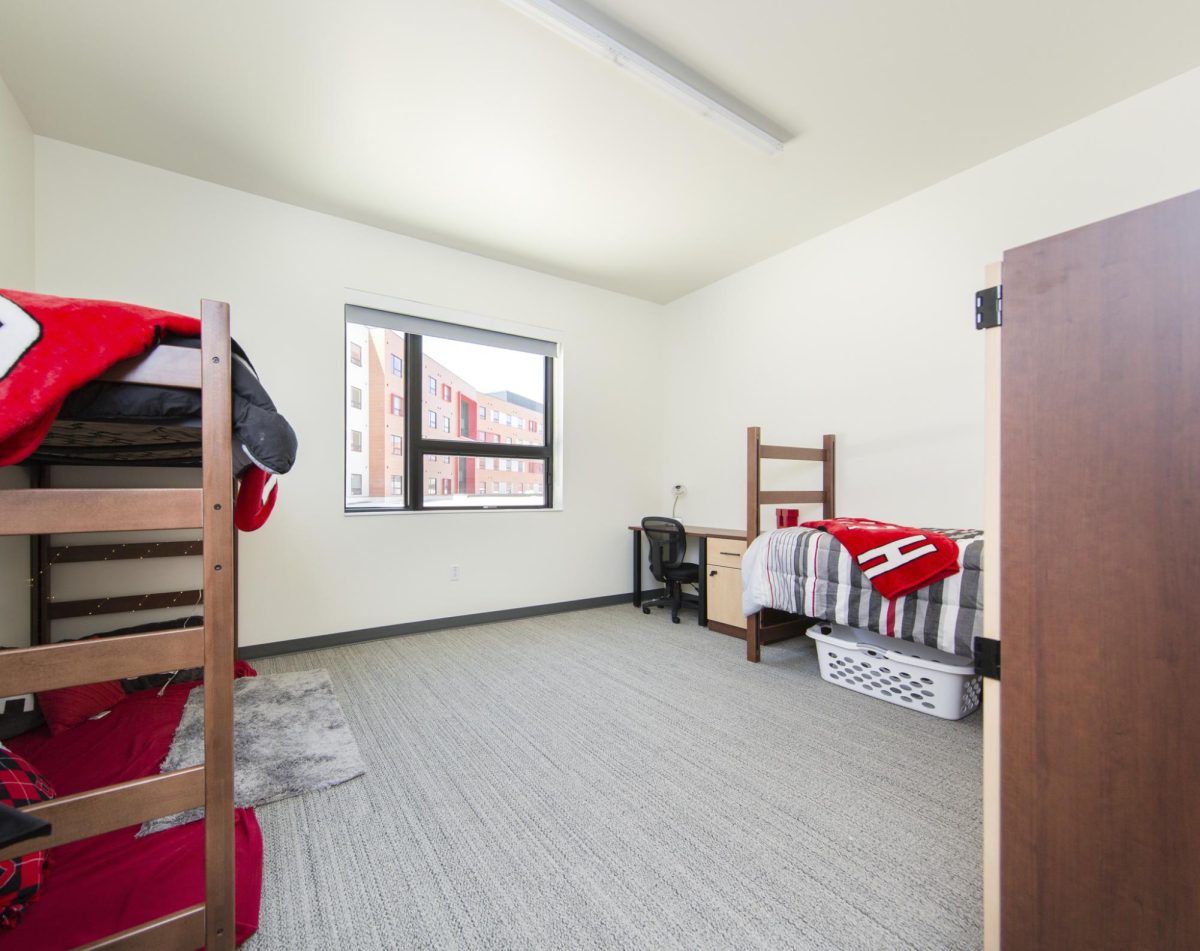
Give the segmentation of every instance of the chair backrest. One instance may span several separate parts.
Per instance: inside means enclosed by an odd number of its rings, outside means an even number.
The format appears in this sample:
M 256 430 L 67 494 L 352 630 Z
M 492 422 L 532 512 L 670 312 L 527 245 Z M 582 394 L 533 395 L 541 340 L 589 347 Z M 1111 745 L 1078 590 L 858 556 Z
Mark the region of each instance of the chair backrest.
M 655 516 L 643 518 L 642 527 L 648 540 L 650 566 L 653 576 L 659 581 L 666 581 L 664 569 L 677 567 L 682 563 L 686 548 L 686 533 L 682 523 L 672 518 Z

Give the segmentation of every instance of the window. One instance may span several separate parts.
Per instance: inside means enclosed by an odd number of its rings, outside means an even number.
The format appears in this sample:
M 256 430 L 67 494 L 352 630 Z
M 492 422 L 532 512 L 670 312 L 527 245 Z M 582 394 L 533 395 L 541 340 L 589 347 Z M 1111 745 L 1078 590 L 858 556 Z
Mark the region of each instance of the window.
M 350 494 L 353 496 L 362 496 L 362 475 L 358 473 L 352 473 L 350 477 Z
M 554 479 L 541 478 L 545 491 L 535 492 L 532 483 L 485 482 L 486 471 L 533 472 L 534 465 L 557 464 L 557 448 L 544 436 L 554 405 L 554 376 L 557 344 L 423 317 L 420 304 L 412 316 L 351 305 L 346 306 L 347 352 L 353 357 L 353 345 L 372 354 L 347 381 L 346 422 L 347 508 L 360 512 L 402 509 L 505 507 L 551 507 Z M 361 491 L 351 492 L 351 458 Z M 523 438 L 502 437 L 501 425 Z M 415 400 L 423 412 L 407 412 Z
M 351 365 L 362 367 L 363 363 L 362 348 L 360 344 L 352 342 L 349 344 L 350 358 Z

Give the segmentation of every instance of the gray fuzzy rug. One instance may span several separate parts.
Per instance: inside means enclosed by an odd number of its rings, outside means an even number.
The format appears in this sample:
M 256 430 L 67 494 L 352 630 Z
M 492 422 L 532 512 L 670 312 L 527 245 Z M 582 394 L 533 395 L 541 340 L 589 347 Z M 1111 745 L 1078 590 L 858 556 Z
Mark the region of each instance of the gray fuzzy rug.
M 365 773 L 365 765 L 325 669 L 239 678 L 234 685 L 235 780 L 234 796 L 237 807 L 255 806 L 340 784 Z M 203 687 L 190 693 L 168 755 L 160 766 L 161 773 L 204 763 Z M 141 836 L 202 818 L 203 808 L 145 822 L 139 831 Z

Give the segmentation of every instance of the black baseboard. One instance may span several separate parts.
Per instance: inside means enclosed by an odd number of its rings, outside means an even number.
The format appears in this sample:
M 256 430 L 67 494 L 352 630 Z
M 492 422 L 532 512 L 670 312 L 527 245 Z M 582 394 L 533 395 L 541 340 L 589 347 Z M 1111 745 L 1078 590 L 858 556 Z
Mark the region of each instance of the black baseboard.
M 409 622 L 383 626 L 246 646 L 239 649 L 238 656 L 246 660 L 345 645 L 404 635 L 553 614 L 583 610 L 620 604 L 631 604 L 631 594 L 625 593 L 586 599 L 485 612 L 474 614 Z M 643 592 L 643 598 L 653 598 L 662 592 Z

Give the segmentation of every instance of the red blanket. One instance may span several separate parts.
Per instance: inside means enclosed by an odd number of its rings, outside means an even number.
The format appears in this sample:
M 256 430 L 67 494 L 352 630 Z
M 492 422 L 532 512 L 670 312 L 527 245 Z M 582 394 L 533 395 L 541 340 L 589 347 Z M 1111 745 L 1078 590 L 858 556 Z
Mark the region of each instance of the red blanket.
M 957 544 L 945 535 L 927 530 L 856 518 L 839 518 L 801 523 L 804 527 L 820 529 L 829 532 L 846 548 L 875 588 L 887 599 L 896 599 L 957 573 L 959 550 Z
M 164 332 L 198 337 L 201 327 L 198 319 L 124 303 L 63 298 L 10 290 L 0 290 L 0 466 L 21 462 L 35 450 L 45 436 L 67 395 L 122 360 L 137 356 L 156 344 Z

